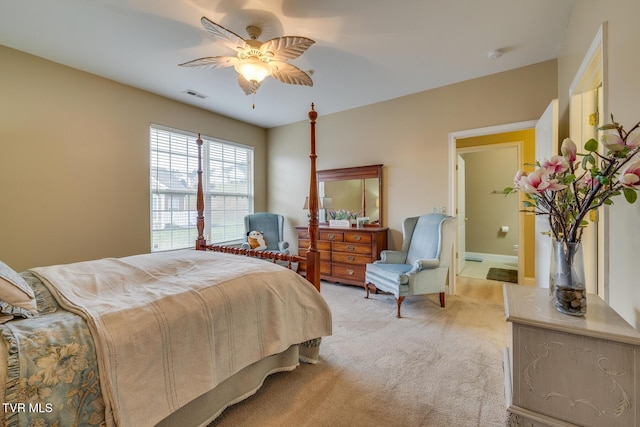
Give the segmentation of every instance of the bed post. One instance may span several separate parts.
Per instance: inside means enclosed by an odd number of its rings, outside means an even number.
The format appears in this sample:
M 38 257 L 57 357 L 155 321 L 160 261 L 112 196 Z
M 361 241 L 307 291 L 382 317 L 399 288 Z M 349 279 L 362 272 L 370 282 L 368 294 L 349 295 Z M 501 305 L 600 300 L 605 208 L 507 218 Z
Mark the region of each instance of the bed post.
M 309 247 L 307 252 L 306 273 L 307 280 L 313 284 L 319 292 L 320 290 L 320 255 L 317 248 L 318 232 L 318 196 L 316 167 L 315 136 L 315 126 L 317 113 L 314 109 L 314 105 L 312 102 L 310 111 L 308 115 L 310 120 L 311 137 L 310 140 L 311 146 L 310 159 L 311 163 L 309 197 L 309 212 L 310 216 L 308 229 L 310 242 Z
M 206 250 L 206 240 L 203 234 L 204 230 L 204 201 L 203 190 L 202 173 L 203 175 L 202 166 L 202 148 L 203 142 L 199 133 L 198 136 L 197 142 L 198 148 L 198 166 L 197 175 L 198 179 L 197 196 L 197 230 L 198 234 L 196 242 L 196 250 Z

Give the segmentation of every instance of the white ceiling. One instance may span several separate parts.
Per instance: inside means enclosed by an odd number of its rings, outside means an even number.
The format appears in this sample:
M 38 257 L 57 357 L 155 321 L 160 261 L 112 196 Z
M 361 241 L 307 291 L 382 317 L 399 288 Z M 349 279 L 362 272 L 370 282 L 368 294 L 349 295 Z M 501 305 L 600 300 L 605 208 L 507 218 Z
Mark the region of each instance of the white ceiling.
M 0 44 L 230 117 L 267 128 L 305 120 L 312 101 L 321 116 L 547 60 L 557 58 L 574 0 L 130 0 L 0 0 Z M 200 25 L 202 15 L 244 37 L 248 37 L 244 28 L 249 24 L 263 27 L 262 41 L 286 35 L 304 36 L 317 41 L 302 56 L 289 62 L 312 74 L 314 87 L 286 85 L 271 78 L 265 80 L 255 96 L 245 95 L 238 85 L 234 68 L 205 70 L 177 67 L 179 63 L 206 56 L 235 54 L 212 37 Z M 504 55 L 496 60 L 489 60 L 486 53 L 497 48 L 504 49 Z M 209 96 L 203 100 L 186 94 L 187 89 Z

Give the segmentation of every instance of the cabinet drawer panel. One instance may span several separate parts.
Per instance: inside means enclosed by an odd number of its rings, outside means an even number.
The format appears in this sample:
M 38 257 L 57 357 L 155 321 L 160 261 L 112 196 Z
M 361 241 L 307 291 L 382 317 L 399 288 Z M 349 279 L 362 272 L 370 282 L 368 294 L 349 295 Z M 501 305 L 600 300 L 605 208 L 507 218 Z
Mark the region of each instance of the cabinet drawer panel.
M 320 274 L 329 276 L 332 275 L 332 265 L 330 261 L 321 260 L 320 267 Z
M 344 263 L 349 264 L 360 265 L 364 266 L 366 264 L 371 262 L 371 257 L 366 255 L 350 254 L 346 253 L 332 252 L 332 262 Z
M 350 279 L 364 282 L 365 276 L 365 267 L 361 265 L 346 265 L 334 264 L 332 268 L 332 275 L 335 277 L 341 277 L 346 279 Z
M 341 252 L 358 254 L 371 255 L 372 251 L 371 246 L 366 244 L 348 243 L 333 243 L 332 248 L 334 252 Z
M 361 243 L 370 244 L 372 241 L 372 235 L 368 233 L 358 232 L 345 232 L 344 235 L 344 241 L 346 242 Z
M 329 251 L 325 251 L 319 250 L 320 256 L 320 260 L 323 262 L 330 263 L 331 261 L 331 252 Z M 306 260 L 306 256 L 308 251 L 306 248 L 299 248 L 298 253 L 298 255 L 305 258 Z
M 636 381 L 638 371 L 632 367 L 636 349 L 631 345 L 597 338 L 523 325 L 513 325 L 513 403 L 517 406 L 563 420 L 572 420 L 576 425 L 598 427 L 609 427 L 615 419 L 615 425 L 626 426 L 636 425 L 634 409 L 619 407 L 621 400 L 634 393 L 637 388 Z M 596 408 L 604 414 L 616 414 L 615 418 L 604 416 L 595 418 L 592 412 L 584 410 L 588 405 L 574 405 L 573 402 L 587 402 L 589 407 Z M 549 399 L 549 395 L 561 398 Z
M 344 234 L 343 232 L 331 231 L 320 231 L 319 235 L 319 239 L 325 241 L 338 241 L 340 242 L 344 240 Z
M 308 229 L 297 229 L 297 234 L 299 239 L 309 239 L 309 234 Z
M 332 265 L 330 261 L 330 252 L 320 252 L 320 275 L 332 275 Z M 307 272 L 306 265 L 306 261 L 301 261 L 298 265 L 298 272 Z M 307 251 L 301 251 L 297 254 L 304 257 Z
M 318 240 L 317 245 L 318 250 L 323 251 L 330 251 L 331 249 L 331 243 L 326 241 L 319 241 Z M 298 242 L 298 248 L 301 250 L 307 250 L 309 247 L 310 241 L 305 239 L 299 239 Z

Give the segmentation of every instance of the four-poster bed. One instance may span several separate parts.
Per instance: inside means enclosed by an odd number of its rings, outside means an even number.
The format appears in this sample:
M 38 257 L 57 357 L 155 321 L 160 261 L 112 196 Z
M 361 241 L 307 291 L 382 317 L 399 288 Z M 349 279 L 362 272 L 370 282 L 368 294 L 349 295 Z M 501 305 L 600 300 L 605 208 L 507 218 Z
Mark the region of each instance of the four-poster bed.
M 24 301 L 16 305 L 0 300 L 0 394 L 3 398 L 0 426 L 57 425 L 157 426 L 205 426 L 227 407 L 255 393 L 269 373 L 296 369 L 300 361 L 315 363 L 318 359 L 321 336 L 331 335 L 331 311 L 319 293 L 319 284 L 309 275 L 312 286 L 300 275 L 275 263 L 280 260 L 290 264 L 301 261 L 302 257 L 234 250 L 206 244 L 203 234 L 204 219 L 201 169 L 199 165 L 197 250 L 190 249 L 35 268 L 19 274 L 0 262 L 0 286 L 11 287 Z M 315 113 L 313 106 L 309 115 L 312 124 L 310 196 L 317 201 L 315 170 Z M 309 228 L 317 227 L 317 203 Z
M 320 291 L 320 254 L 317 247 L 319 224 L 318 214 L 319 210 L 317 182 L 315 128 L 317 114 L 312 103 L 308 116 L 310 120 L 310 152 L 309 203 L 309 222 L 308 226 L 309 246 L 305 258 L 295 255 L 285 255 L 277 253 L 238 248 L 218 245 L 207 245 L 204 235 L 204 203 L 202 169 L 202 139 L 198 136 L 198 166 L 197 221 L 198 236 L 196 240 L 196 250 L 209 250 L 244 255 L 277 261 L 286 261 L 290 269 L 294 262 L 306 261 L 306 279 Z

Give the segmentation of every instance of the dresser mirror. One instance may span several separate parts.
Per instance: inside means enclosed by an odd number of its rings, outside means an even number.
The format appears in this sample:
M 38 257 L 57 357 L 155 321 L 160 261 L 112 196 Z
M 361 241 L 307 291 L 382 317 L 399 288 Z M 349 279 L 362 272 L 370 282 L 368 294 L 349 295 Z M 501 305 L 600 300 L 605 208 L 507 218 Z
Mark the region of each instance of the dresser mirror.
M 382 171 L 383 164 L 335 169 L 317 171 L 319 196 L 323 202 L 319 220 L 326 223 L 329 219 L 328 211 L 337 211 L 344 210 L 358 213 L 358 217 L 369 217 L 368 225 L 383 226 L 383 214 Z

